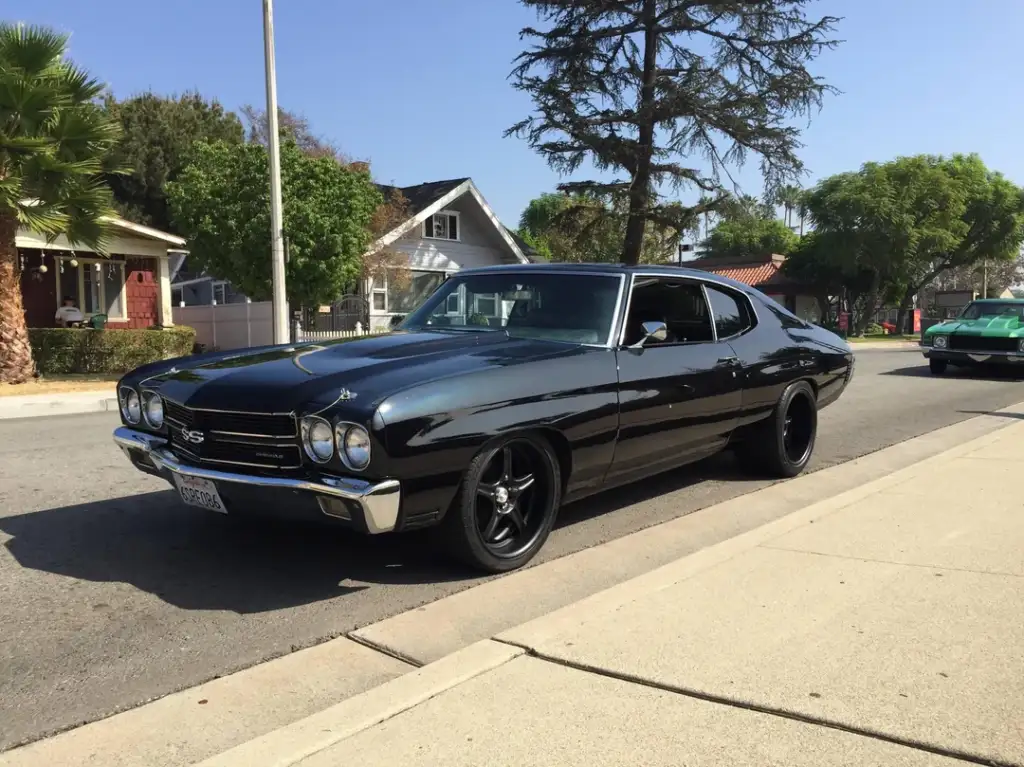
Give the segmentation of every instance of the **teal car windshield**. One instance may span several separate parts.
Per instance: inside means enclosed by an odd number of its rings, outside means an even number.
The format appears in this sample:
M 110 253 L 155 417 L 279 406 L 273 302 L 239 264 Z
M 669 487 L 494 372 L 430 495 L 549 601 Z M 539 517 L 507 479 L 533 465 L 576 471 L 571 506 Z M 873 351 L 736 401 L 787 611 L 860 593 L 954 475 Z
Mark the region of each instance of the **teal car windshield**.
M 1013 316 L 1019 319 L 1024 319 L 1024 302 L 1020 303 L 978 302 L 973 302 L 964 309 L 959 318 L 963 320 L 974 320 L 982 317 Z

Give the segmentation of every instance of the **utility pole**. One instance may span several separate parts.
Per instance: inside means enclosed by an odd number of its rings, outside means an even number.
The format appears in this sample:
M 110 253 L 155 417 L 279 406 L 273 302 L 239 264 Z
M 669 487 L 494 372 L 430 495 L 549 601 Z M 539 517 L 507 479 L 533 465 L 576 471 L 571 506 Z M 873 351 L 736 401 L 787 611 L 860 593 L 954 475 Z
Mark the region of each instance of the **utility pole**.
M 268 130 L 268 147 L 270 178 L 272 284 L 273 344 L 284 344 L 290 342 L 290 334 L 286 288 L 280 159 L 279 132 L 274 44 L 272 0 L 263 0 L 263 12 Z
M 987 299 L 988 297 L 988 261 L 986 258 L 983 264 L 983 293 L 982 298 Z

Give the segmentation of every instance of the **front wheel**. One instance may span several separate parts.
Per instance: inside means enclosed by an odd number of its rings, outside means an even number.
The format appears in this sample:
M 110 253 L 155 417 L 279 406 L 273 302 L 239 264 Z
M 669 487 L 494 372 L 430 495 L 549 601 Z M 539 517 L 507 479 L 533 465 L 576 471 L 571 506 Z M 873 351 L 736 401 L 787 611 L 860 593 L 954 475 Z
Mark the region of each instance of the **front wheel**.
M 455 556 L 473 567 L 492 573 L 506 572 L 521 567 L 531 560 L 542 547 L 552 529 L 561 500 L 561 480 L 559 463 L 548 441 L 539 435 L 525 434 L 504 439 L 497 444 L 482 451 L 471 462 L 459 491 L 440 528 L 444 541 Z
M 795 477 L 806 468 L 814 449 L 817 429 L 817 405 L 814 390 L 807 381 L 798 381 L 786 388 L 770 417 L 738 447 L 738 456 L 742 464 L 755 472 L 781 478 Z
M 941 375 L 945 373 L 947 369 L 948 363 L 946 360 L 936 359 L 929 359 L 929 369 L 932 374 L 937 375 Z

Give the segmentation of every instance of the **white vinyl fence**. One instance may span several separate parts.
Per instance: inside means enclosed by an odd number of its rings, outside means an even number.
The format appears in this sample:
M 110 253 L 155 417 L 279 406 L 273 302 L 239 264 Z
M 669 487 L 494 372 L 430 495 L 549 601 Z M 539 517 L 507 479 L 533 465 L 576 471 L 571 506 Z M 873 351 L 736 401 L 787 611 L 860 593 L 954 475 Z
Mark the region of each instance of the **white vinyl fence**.
M 173 308 L 174 324 L 192 327 L 196 330 L 196 342 L 205 346 L 207 352 L 215 349 L 226 350 L 273 345 L 272 302 L 240 303 L 178 307 Z M 369 334 L 357 323 L 357 329 L 349 331 L 305 331 L 300 328 L 293 329 L 293 336 L 296 341 L 317 341 L 359 337 Z

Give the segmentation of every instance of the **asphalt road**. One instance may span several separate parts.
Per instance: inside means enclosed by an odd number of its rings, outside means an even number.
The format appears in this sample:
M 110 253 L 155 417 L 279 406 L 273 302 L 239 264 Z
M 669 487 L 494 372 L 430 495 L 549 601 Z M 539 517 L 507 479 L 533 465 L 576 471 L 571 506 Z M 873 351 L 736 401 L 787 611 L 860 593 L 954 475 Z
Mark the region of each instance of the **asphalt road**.
M 424 535 L 365 538 L 317 527 L 239 526 L 229 518 L 183 507 L 165 483 L 134 471 L 109 439 L 116 420 L 110 413 L 0 422 L 0 751 L 344 633 L 471 586 L 481 580 L 429 554 Z M 956 373 L 940 378 L 930 376 L 915 350 L 864 350 L 859 353 L 854 383 L 838 403 L 822 412 L 813 469 L 823 468 L 965 419 L 1024 400 L 1020 381 Z M 539 561 L 561 556 L 700 509 L 765 485 L 739 476 L 725 456 L 566 508 Z

